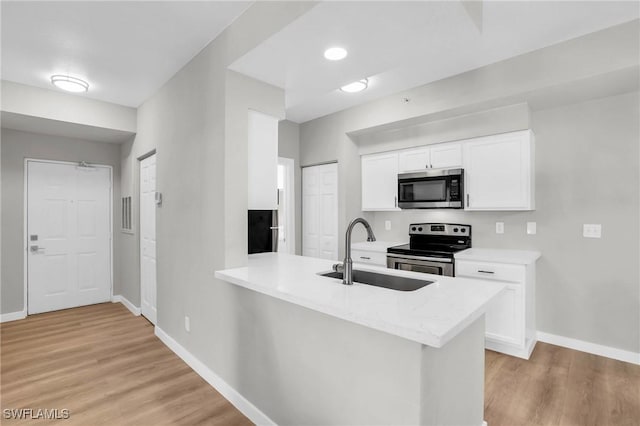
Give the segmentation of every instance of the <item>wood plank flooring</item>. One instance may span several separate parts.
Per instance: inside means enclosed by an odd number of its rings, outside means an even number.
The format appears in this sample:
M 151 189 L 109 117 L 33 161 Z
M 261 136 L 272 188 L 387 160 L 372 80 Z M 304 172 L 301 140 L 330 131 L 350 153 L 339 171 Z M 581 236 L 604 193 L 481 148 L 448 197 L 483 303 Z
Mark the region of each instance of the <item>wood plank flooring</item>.
M 122 305 L 109 303 L 32 316 L 24 320 L 1 324 L 1 408 L 66 408 L 70 410 L 71 419 L 54 423 L 69 425 L 184 425 L 200 424 L 221 425 L 251 425 L 247 419 L 158 340 L 153 333 L 153 326 L 143 318 L 133 316 Z M 640 426 L 640 367 L 539 342 L 531 358 L 527 361 L 486 350 L 485 399 L 485 418 L 490 426 L 544 425 L 563 426 Z M 2 424 L 49 424 L 54 422 L 39 420 L 14 422 L 1 418 Z
M 640 426 L 640 366 L 538 342 L 529 361 L 485 350 L 485 418 L 489 426 L 541 425 L 566 426 L 611 426 L 615 425 Z
M 7 421 L 2 412 L 0 422 L 4 424 L 127 425 L 189 425 L 198 424 L 221 425 L 248 425 L 253 424 L 154 336 L 152 325 L 142 317 L 136 317 L 120 304 L 108 303 L 31 316 L 24 320 L 1 324 L 1 408 L 68 409 L 71 414 L 69 420 L 47 421 L 39 419 L 30 421 Z

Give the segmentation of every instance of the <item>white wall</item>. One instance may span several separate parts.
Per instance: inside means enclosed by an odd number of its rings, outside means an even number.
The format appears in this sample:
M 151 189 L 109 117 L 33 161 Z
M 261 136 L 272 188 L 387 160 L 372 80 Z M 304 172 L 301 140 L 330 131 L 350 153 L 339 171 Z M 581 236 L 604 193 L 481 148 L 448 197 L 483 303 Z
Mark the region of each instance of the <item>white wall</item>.
M 620 88 L 610 76 L 618 69 L 634 68 L 636 74 L 640 64 L 638 20 L 594 34 L 544 49 L 301 124 L 300 129 L 301 165 L 336 160 L 339 165 L 339 230 L 343 233 L 348 220 L 363 215 L 371 221 L 378 240 L 407 240 L 408 223 L 423 221 L 450 221 L 472 224 L 474 247 L 539 248 L 543 255 L 538 268 L 537 327 L 545 332 L 635 352 L 640 352 L 640 279 L 637 265 L 640 254 L 638 248 L 638 165 L 638 81 L 624 94 L 617 94 Z M 393 119 L 412 124 L 426 121 L 423 137 L 429 143 L 531 127 L 536 134 L 537 156 L 536 166 L 537 210 L 533 212 L 511 212 L 409 211 L 393 213 L 362 213 L 359 153 L 405 147 L 407 142 L 373 137 L 366 129 L 385 130 Z M 579 97 L 562 96 L 589 72 L 601 79 L 597 90 L 584 85 Z M 603 223 L 604 239 L 587 241 L 581 237 L 581 223 Z M 514 101 L 521 102 L 530 99 L 545 107 L 530 112 L 519 107 L 494 108 Z M 538 236 L 525 236 L 526 221 L 538 221 Z M 496 236 L 495 221 L 505 221 L 505 235 Z M 384 231 L 384 220 L 392 220 L 392 231 Z M 366 234 L 358 229 L 353 240 L 363 240 Z M 407 97 L 413 100 L 403 107 L 399 97 Z M 628 189 L 620 193 L 620 182 Z
M 6 129 L 2 129 L 1 161 L 2 211 L 1 226 L 2 230 L 1 253 L 2 260 L 1 285 L 0 291 L 2 295 L 0 310 L 3 314 L 24 310 L 24 279 L 23 256 L 24 238 L 23 234 L 24 218 L 24 158 L 32 158 L 74 162 L 85 161 L 91 163 L 105 164 L 113 167 L 113 199 L 114 245 L 116 252 L 120 242 L 120 172 L 119 145 L 38 134 Z M 120 262 L 117 254 L 114 258 L 114 294 L 120 294 Z

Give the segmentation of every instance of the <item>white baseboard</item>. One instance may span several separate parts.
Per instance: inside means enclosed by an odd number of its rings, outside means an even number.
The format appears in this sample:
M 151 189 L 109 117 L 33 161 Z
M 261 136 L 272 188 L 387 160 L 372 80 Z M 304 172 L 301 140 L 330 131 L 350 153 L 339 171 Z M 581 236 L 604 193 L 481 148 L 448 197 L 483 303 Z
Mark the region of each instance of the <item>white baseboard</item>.
M 134 305 L 127 299 L 124 296 L 120 295 L 113 295 L 111 298 L 112 303 L 120 303 L 122 304 L 135 315 L 137 316 L 141 315 L 141 308 Z
M 155 328 L 155 335 L 199 375 L 213 387 L 251 421 L 257 425 L 276 425 L 276 423 L 256 407 L 236 390 L 176 341 L 157 326 Z
M 8 322 L 22 319 L 26 318 L 27 314 L 26 310 L 22 310 L 24 311 L 13 312 L 4 314 L 0 314 L 0 323 Z
M 579 340 L 538 331 L 537 336 L 538 341 L 547 343 L 572 349 L 617 360 L 640 365 L 640 353 L 633 352 L 606 346 Z

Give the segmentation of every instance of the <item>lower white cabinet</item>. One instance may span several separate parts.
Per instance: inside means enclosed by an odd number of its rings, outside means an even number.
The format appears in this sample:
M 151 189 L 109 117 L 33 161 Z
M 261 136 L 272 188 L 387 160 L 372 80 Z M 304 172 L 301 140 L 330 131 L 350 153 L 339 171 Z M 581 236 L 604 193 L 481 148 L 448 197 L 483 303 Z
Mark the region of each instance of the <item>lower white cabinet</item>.
M 486 328 L 485 343 L 486 348 L 522 358 L 529 359 L 536 342 L 535 311 L 535 260 L 539 257 L 539 253 L 520 251 L 471 249 L 467 251 L 476 255 L 464 253 L 456 256 L 456 277 L 464 277 L 499 281 L 506 284 L 505 290 L 496 297 L 487 308 L 485 319 Z M 509 252 L 520 254 L 525 254 L 520 258 L 516 256 L 509 256 Z M 459 256 L 466 257 L 461 260 Z
M 355 263 L 360 263 L 373 265 L 386 267 L 386 252 L 378 252 L 352 249 L 351 254 L 352 261 Z

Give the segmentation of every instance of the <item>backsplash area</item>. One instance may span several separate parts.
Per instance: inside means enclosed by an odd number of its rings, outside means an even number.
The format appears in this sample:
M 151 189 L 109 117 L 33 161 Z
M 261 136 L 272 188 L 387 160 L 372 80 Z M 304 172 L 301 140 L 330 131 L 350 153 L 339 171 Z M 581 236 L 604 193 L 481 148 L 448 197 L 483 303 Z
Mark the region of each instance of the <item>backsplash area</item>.
M 536 211 L 504 212 L 467 212 L 460 210 L 406 210 L 399 212 L 370 212 L 364 216 L 369 218 L 378 239 L 384 241 L 408 241 L 409 224 L 414 223 L 448 223 L 467 224 L 472 226 L 472 239 L 474 247 L 524 249 L 539 249 L 538 234 L 548 232 L 548 227 L 543 223 L 537 223 L 537 235 L 527 235 L 526 230 L 527 222 L 537 222 Z M 496 222 L 504 222 L 504 234 L 496 234 Z M 385 221 L 391 221 L 391 230 L 385 230 Z

